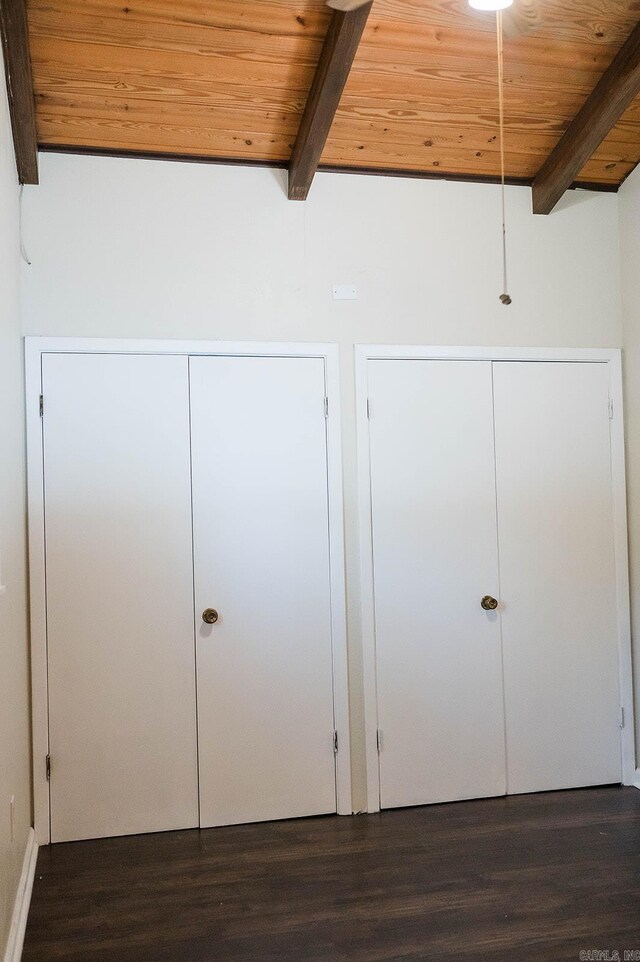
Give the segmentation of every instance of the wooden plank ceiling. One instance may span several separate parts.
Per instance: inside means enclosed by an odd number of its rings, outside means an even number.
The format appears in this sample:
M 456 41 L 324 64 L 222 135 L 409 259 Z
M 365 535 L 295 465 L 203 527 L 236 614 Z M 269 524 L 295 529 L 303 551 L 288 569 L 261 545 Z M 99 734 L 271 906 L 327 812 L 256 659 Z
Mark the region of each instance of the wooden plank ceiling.
M 288 163 L 331 14 L 321 0 L 27 0 L 39 145 Z M 375 0 L 338 112 L 322 156 L 322 165 L 485 178 L 499 175 L 494 16 L 470 10 L 466 0 Z M 640 18 L 640 0 L 540 0 L 544 22 L 533 33 L 505 41 L 507 175 L 531 181 Z M 640 160 L 640 99 L 631 106 L 583 169 L 578 181 L 605 187 L 617 187 Z

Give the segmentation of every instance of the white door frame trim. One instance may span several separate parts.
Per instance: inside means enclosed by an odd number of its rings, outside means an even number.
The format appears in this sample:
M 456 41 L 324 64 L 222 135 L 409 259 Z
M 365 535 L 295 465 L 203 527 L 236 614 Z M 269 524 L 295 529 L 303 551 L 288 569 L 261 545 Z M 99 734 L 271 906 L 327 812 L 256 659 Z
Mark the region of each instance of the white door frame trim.
M 380 811 L 380 780 L 377 735 L 377 696 L 372 529 L 368 408 L 368 361 L 374 359 L 587 362 L 608 364 L 610 375 L 610 397 L 613 404 L 613 418 L 611 424 L 611 458 L 614 517 L 614 541 L 617 601 L 620 696 L 625 721 L 621 731 L 621 752 L 623 784 L 633 785 L 636 777 L 629 585 L 623 405 L 621 353 L 619 349 L 561 349 L 374 345 L 355 345 L 357 425 L 358 493 L 360 541 L 361 599 L 367 783 L 367 812 Z
M 39 400 L 42 391 L 41 359 L 44 353 L 100 353 L 309 357 L 322 357 L 325 363 L 326 391 L 329 401 L 327 432 L 328 484 L 334 702 L 334 712 L 339 748 L 336 758 L 336 789 L 338 814 L 352 814 L 351 767 L 346 609 L 339 353 L 336 344 L 309 343 L 243 342 L 43 337 L 25 337 L 25 372 L 27 447 L 32 687 L 34 826 L 38 845 L 50 842 L 50 795 L 45 762 L 49 749 L 45 563 L 44 461 Z

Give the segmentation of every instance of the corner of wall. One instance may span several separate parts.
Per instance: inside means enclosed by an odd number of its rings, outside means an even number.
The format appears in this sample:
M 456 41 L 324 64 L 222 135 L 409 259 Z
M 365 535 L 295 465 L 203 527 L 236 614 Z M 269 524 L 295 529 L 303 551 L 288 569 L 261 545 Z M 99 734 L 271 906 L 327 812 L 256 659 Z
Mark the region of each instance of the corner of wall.
M 28 640 L 26 569 L 23 369 L 20 315 L 20 272 L 19 191 L 2 63 L 0 58 L 0 247 L 0 451 L 0 571 L 4 589 L 0 596 L 0 816 L 0 958 L 12 938 L 14 955 L 5 956 L 11 962 L 15 959 L 16 923 L 12 910 L 20 896 L 26 856 L 30 866 L 32 857 L 29 703 Z
M 622 335 L 625 407 L 625 431 L 627 474 L 627 492 L 629 531 L 629 554 L 632 640 L 636 706 L 636 745 L 640 745 L 640 493 L 640 229 L 640 168 L 636 168 L 618 192 L 619 237 L 620 247 L 622 311 Z M 639 778 L 636 776 L 636 787 L 640 787 Z

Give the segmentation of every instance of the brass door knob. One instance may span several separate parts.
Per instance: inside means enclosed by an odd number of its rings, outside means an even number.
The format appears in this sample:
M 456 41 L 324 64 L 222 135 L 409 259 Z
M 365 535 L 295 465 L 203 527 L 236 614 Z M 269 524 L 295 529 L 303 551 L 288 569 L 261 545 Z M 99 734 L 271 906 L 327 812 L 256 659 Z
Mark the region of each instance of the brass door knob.
M 217 622 L 219 617 L 218 613 L 215 609 L 211 608 L 206 608 L 202 614 L 202 619 L 204 623 L 212 625 Z
M 487 595 L 482 598 L 481 602 L 481 606 L 484 610 L 488 611 L 492 611 L 498 608 L 498 601 L 491 596 Z

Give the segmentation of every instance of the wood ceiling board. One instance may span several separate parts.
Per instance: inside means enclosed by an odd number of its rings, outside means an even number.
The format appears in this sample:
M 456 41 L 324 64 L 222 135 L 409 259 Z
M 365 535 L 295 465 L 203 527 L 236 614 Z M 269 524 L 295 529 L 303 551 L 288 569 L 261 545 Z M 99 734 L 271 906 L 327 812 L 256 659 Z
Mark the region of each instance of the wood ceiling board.
M 636 0 L 543 0 L 544 15 L 542 24 L 535 30 L 535 36 L 576 42 L 580 40 L 621 46 L 638 19 L 640 8 Z M 389 22 L 436 28 L 447 28 L 459 26 L 461 30 L 494 33 L 495 29 L 492 15 L 473 10 L 466 0 L 383 0 L 376 7 L 376 14 Z
M 588 172 L 594 169 L 603 170 L 619 184 L 640 162 L 640 101 L 636 101 L 623 115 L 621 119 L 602 143 L 591 159 L 585 170 L 581 172 L 580 178 L 586 177 Z M 615 168 L 610 167 L 612 160 L 616 155 L 620 156 L 620 161 Z
M 586 164 L 581 173 L 574 183 L 577 185 L 583 184 L 596 185 L 609 185 L 617 188 L 635 168 L 636 164 L 624 164 L 620 163 L 612 168 L 610 164 L 605 162 L 591 160 Z
M 34 0 L 30 7 L 32 53 L 35 63 L 35 90 L 38 103 L 38 132 L 41 143 L 128 147 L 243 157 L 256 151 L 263 160 L 289 156 L 329 17 L 323 2 L 287 3 L 197 2 L 174 3 L 146 1 L 126 7 L 112 2 L 60 0 L 51 3 Z M 164 106 L 176 100 L 188 118 L 168 119 Z M 210 108 L 197 115 L 189 106 L 200 103 Z M 157 132 L 149 110 L 157 109 Z M 123 106 L 129 117 L 122 121 Z M 104 114 L 111 107 L 111 119 Z
M 374 62 L 359 60 L 356 73 L 352 73 L 345 96 L 351 100 L 382 101 L 386 104 L 405 103 L 410 106 L 415 104 L 427 109 L 434 95 L 446 93 L 454 95 L 463 94 L 483 103 L 486 110 L 497 96 L 496 75 L 478 60 L 476 67 L 470 60 L 464 65 L 451 64 L 448 68 L 441 64 L 428 69 L 414 65 L 398 64 L 392 71 Z M 511 70 L 506 72 L 505 93 L 508 98 L 520 97 L 529 105 L 549 102 L 563 106 L 570 113 L 568 98 L 573 97 L 577 103 L 585 100 L 592 88 L 593 73 L 566 70 L 555 73 L 553 79 L 548 78 L 549 68 L 539 68 L 535 71 L 515 73 Z M 457 104 L 449 98 L 449 106 L 454 110 Z
M 200 126 L 194 127 L 184 121 L 180 124 L 147 124 L 139 122 L 130 123 L 111 117 L 107 120 L 96 122 L 93 118 L 43 117 L 42 124 L 47 146 L 74 147 L 87 148 L 86 132 L 91 122 L 92 142 L 90 146 L 103 149 L 139 151 L 149 153 L 219 157 L 223 159 L 255 160 L 257 155 L 264 161 L 288 161 L 291 151 L 292 137 L 278 137 L 260 132 L 245 131 L 242 135 L 232 135 Z M 117 135 L 118 147 L 113 146 Z
M 420 149 L 428 140 L 438 145 L 438 126 L 455 121 L 466 127 L 465 134 L 476 132 L 477 162 L 485 174 L 495 173 L 497 160 L 491 144 L 481 145 L 482 131 L 497 120 L 494 29 L 467 31 L 458 27 L 453 35 L 432 26 L 438 12 L 441 24 L 447 24 L 447 7 L 439 3 L 428 9 L 430 25 L 426 31 L 407 30 L 407 22 L 380 25 L 387 11 L 414 5 L 388 3 L 383 7 L 376 5 L 364 36 L 323 159 L 324 163 L 387 166 L 421 166 Z M 555 7 L 565 16 L 555 21 L 558 33 L 548 30 L 551 39 L 533 35 L 506 43 L 506 142 L 508 174 L 519 177 L 534 176 L 617 52 L 617 46 L 604 40 L 624 38 L 637 13 L 620 3 L 618 10 L 627 16 L 612 29 L 586 16 L 580 23 L 583 39 L 603 34 L 596 43 L 578 39 L 566 17 L 567 3 Z M 413 80 L 412 99 L 429 104 L 428 110 L 406 110 L 397 116 L 403 125 L 424 123 L 424 141 L 416 140 L 414 148 L 399 153 L 398 144 L 410 142 L 408 137 L 397 138 L 389 116 L 389 88 L 407 91 L 407 73 Z M 454 173 L 470 168 L 461 146 L 459 161 L 441 144 L 439 149 L 428 151 L 437 158 L 429 162 Z M 605 164 L 593 164 L 588 174 L 608 182 L 621 159 L 619 149 L 614 148 L 614 156 L 608 153 Z M 369 92 L 366 110 L 374 116 L 368 132 L 354 118 L 354 92 L 358 95 L 359 112 L 365 90 Z M 544 132 L 550 135 L 542 144 L 533 137 L 525 149 L 516 130 Z M 342 145 L 351 135 L 359 139 L 360 161 L 353 161 L 354 148 Z M 421 63 L 437 64 L 426 79 Z M 590 15 L 602 13 L 603 4 L 591 6 Z M 565 82 L 562 74 L 564 64 L 570 64 L 570 75 Z M 552 18 L 552 3 L 545 4 L 545 17 Z M 387 124 L 374 118 L 386 109 Z M 439 45 L 446 50 L 445 58 L 438 53 Z M 437 103 L 443 108 L 440 116 L 434 108 Z M 553 82 L 548 83 L 551 65 Z
M 70 0 L 29 0 L 29 23 L 41 22 L 38 18 L 58 17 L 61 24 L 68 20 L 73 22 L 86 15 L 98 23 L 109 18 L 115 18 L 121 25 L 117 33 L 111 29 L 110 34 L 116 43 L 125 35 L 131 22 L 137 21 L 146 24 L 150 30 L 165 30 L 165 36 L 171 37 L 175 29 L 192 26 L 198 29 L 216 28 L 232 34 L 236 32 L 260 38 L 260 42 L 290 36 L 297 37 L 314 35 L 319 40 L 324 39 L 330 14 L 322 0 L 246 0 L 180 0 L 179 4 L 164 0 Z
M 314 69 L 311 57 L 306 63 L 272 60 L 252 54 L 240 59 L 218 53 L 205 55 L 185 52 L 164 52 L 160 58 L 158 50 L 94 43 L 81 43 L 53 37 L 43 40 L 36 36 L 31 41 L 35 88 L 38 92 L 41 78 L 55 80 L 59 71 L 70 65 L 89 79 L 106 75 L 113 78 L 113 83 L 125 83 L 130 79 L 161 79 L 178 81 L 182 79 L 207 85 L 209 89 L 216 86 L 240 85 L 244 89 L 251 87 L 306 92 Z
M 640 21 L 596 85 L 554 150 L 549 156 L 536 176 L 532 186 L 534 214 L 547 214 L 551 212 L 564 193 L 589 161 L 626 110 L 640 96 Z M 613 163 L 605 169 L 615 170 Z
M 381 98 L 379 102 L 354 100 L 351 96 L 344 96 L 335 123 L 347 129 L 351 123 L 370 118 L 383 122 L 387 120 L 404 121 L 410 123 L 440 124 L 447 127 L 475 124 L 498 132 L 498 119 L 482 100 L 460 96 L 453 104 L 445 97 L 433 97 L 425 107 L 408 105 L 395 107 Z M 556 117 L 549 119 L 550 107 L 543 104 L 535 109 L 522 102 L 512 103 L 510 113 L 505 125 L 508 132 L 536 130 L 557 135 L 564 129 L 571 111 L 555 108 Z
M 600 163 L 605 164 L 610 167 L 613 164 L 628 165 L 635 166 L 640 160 L 640 155 L 637 146 L 632 147 L 628 144 L 616 144 L 611 138 L 607 138 L 601 147 L 588 162 L 597 164 Z
M 78 55 L 82 56 L 82 47 L 105 47 L 107 54 L 117 58 L 119 49 L 128 50 L 129 63 L 134 51 L 153 56 L 153 66 L 160 70 L 180 56 L 190 58 L 219 60 L 223 70 L 226 60 L 237 61 L 239 65 L 253 60 L 277 66 L 281 72 L 301 63 L 313 72 L 323 40 L 322 33 L 303 30 L 299 36 L 286 34 L 256 35 L 251 32 L 213 27 L 206 28 L 183 24 L 165 25 L 152 24 L 144 21 L 113 16 L 99 19 L 81 14 L 69 20 L 62 11 L 53 17 L 48 9 L 43 16 L 37 8 L 30 15 L 30 29 L 33 42 L 40 41 L 46 58 L 49 45 L 68 43 L 78 45 Z M 63 49 L 63 62 L 71 62 L 69 52 Z
M 341 138 L 337 129 L 332 136 L 332 144 L 350 143 L 367 148 L 376 145 L 382 150 L 389 146 L 405 146 L 422 153 L 429 148 L 454 150 L 460 148 L 478 151 L 499 152 L 499 141 L 495 127 L 469 123 L 446 127 L 442 124 L 436 125 L 387 120 L 380 122 L 349 122 L 349 136 Z M 522 131 L 514 130 L 510 132 L 508 148 L 510 152 L 537 157 L 541 153 L 549 152 L 555 144 L 557 136 L 552 133 L 526 130 Z
M 488 70 L 495 66 L 496 56 L 495 26 L 491 33 L 472 30 L 465 31 L 454 25 L 447 31 L 429 28 L 411 29 L 405 24 L 384 25 L 379 18 L 379 7 L 373 11 L 357 57 L 371 59 L 393 67 L 393 63 L 398 62 L 429 68 L 433 64 L 480 62 Z M 619 44 L 611 44 L 563 41 L 557 38 L 543 39 L 536 33 L 523 38 L 504 41 L 505 65 L 523 69 L 530 68 L 534 70 L 546 67 L 562 69 L 565 62 L 558 57 L 571 51 L 571 59 L 566 62 L 566 67 L 592 72 L 602 72 L 619 48 Z M 388 62 L 388 51 L 394 51 L 394 61 Z
M 134 150 L 276 162 L 288 159 L 331 15 L 321 0 L 148 0 L 120 3 L 108 0 L 28 0 L 37 105 L 38 136 L 42 144 Z M 473 176 L 495 177 L 496 148 L 489 142 L 497 123 L 495 28 L 492 16 L 471 11 L 466 0 L 376 0 L 320 164 L 430 171 Z M 640 0 L 543 0 L 545 25 L 524 38 L 505 41 L 508 175 L 531 179 L 559 139 L 640 17 Z M 629 111 L 578 178 L 608 185 L 621 181 L 640 155 L 640 106 Z
M 437 173 L 442 177 L 462 175 L 472 177 L 478 171 L 478 160 L 474 151 L 438 152 L 432 155 L 434 159 L 428 159 L 417 162 L 407 162 L 407 154 L 399 149 L 395 151 L 384 152 L 385 166 L 393 170 L 403 169 L 408 171 Z M 375 165 L 376 155 L 373 151 L 362 150 L 350 144 L 345 144 L 343 148 L 332 150 L 331 161 L 322 161 L 334 167 L 358 169 L 364 167 L 370 167 L 380 170 L 385 168 Z M 529 164 L 517 155 L 508 155 L 509 170 L 525 171 L 523 175 L 508 175 L 528 183 L 532 180 L 530 170 L 535 169 L 534 165 Z M 483 177 L 497 180 L 500 175 L 500 166 L 499 155 L 483 158 Z
M 400 45 L 383 43 L 383 38 L 364 34 L 348 84 L 350 89 L 357 85 L 358 78 L 362 73 L 370 79 L 387 82 L 393 78 L 442 81 L 449 78 L 469 82 L 476 78 L 482 86 L 478 92 L 496 98 L 497 72 L 495 38 L 483 34 L 481 43 L 475 35 L 467 38 L 452 34 L 450 42 L 444 47 L 441 43 L 430 46 L 422 42 L 417 50 L 409 53 Z M 561 44 L 542 44 L 530 37 L 527 48 L 519 41 L 518 50 L 505 46 L 505 81 L 507 90 L 512 83 L 524 84 L 529 81 L 545 89 L 565 91 L 565 85 L 577 86 L 579 94 L 592 89 L 594 78 L 599 78 L 609 65 L 618 48 L 610 47 L 598 51 L 599 57 L 594 61 L 594 49 L 582 44 L 580 51 L 573 45 Z M 380 93 L 387 93 L 386 87 Z M 484 90 L 485 85 L 492 89 Z
M 347 155 L 359 158 L 355 162 L 356 166 L 365 166 L 378 154 L 398 160 L 408 155 L 406 145 L 400 144 L 353 143 L 349 141 L 334 142 L 332 153 L 337 159 L 323 162 L 327 163 L 344 164 Z M 478 164 L 477 151 L 474 147 L 468 147 L 463 144 L 456 144 L 449 147 L 436 143 L 423 145 L 421 159 L 411 166 L 413 170 L 428 165 L 433 166 L 435 161 L 449 172 L 461 172 L 454 168 L 449 168 L 448 163 L 454 164 L 457 155 L 464 164 L 464 170 L 472 163 Z M 527 152 L 512 150 L 506 154 L 510 169 L 520 169 L 524 172 L 519 175 L 523 180 L 532 177 L 531 170 L 536 171 L 537 155 L 531 150 Z M 481 150 L 483 161 L 489 169 L 489 174 L 499 172 L 499 150 L 493 149 Z M 624 164 L 628 162 L 626 157 L 619 152 L 612 151 L 611 155 L 600 157 L 597 161 L 603 165 Z M 611 180 L 609 176 L 603 174 L 604 180 Z M 418 149 L 412 146 L 413 152 Z
M 305 95 L 293 91 L 288 98 L 278 89 L 215 85 L 185 77 L 170 78 L 128 77 L 126 82 L 118 81 L 119 74 L 105 71 L 87 81 L 85 69 L 60 67 L 55 78 L 46 78 L 38 83 L 37 95 L 41 103 L 56 100 L 72 109 L 77 98 L 84 98 L 84 103 L 94 102 L 98 105 L 128 103 L 132 105 L 152 101 L 156 103 L 200 105 L 212 109 L 238 109 L 252 112 L 275 111 L 295 115 L 298 123 Z M 344 94 L 337 117 L 347 125 L 364 121 L 440 124 L 447 126 L 475 123 L 487 128 L 497 129 L 497 118 L 484 99 L 477 95 L 478 86 L 471 83 L 463 90 L 460 86 L 454 94 L 454 101 L 444 85 L 422 83 L 425 93 L 401 99 L 398 95 L 384 97 Z M 572 117 L 571 109 L 561 106 L 557 98 L 537 99 L 534 107 L 526 97 L 526 92 L 509 88 L 507 98 L 509 105 L 508 132 L 545 130 L 559 135 Z M 555 118 L 548 119 L 552 110 Z
M 67 139 L 73 132 L 73 143 L 89 146 L 105 146 L 105 138 L 118 141 L 121 146 L 131 146 L 136 128 L 145 133 L 145 149 L 149 149 L 148 132 L 157 127 L 155 142 L 159 147 L 166 142 L 175 151 L 181 146 L 187 153 L 202 152 L 204 142 L 212 143 L 211 136 L 215 131 L 220 156 L 225 156 L 225 137 L 229 147 L 241 142 L 257 151 L 259 143 L 267 150 L 269 158 L 274 156 L 272 143 L 280 144 L 277 155 L 284 151 L 283 158 L 288 160 L 297 131 L 297 120 L 294 115 L 285 116 L 280 113 L 275 121 L 269 111 L 255 112 L 227 108 L 208 111 L 200 106 L 189 104 L 175 105 L 170 103 L 149 101 L 96 104 L 91 98 L 75 97 L 70 109 L 65 97 L 59 99 L 53 96 L 39 105 L 38 116 L 39 137 L 47 143 L 68 143 Z M 118 140 L 118 130 L 122 126 L 122 137 Z M 248 153 L 242 146 L 242 154 Z
M 98 108 L 91 97 L 76 93 L 72 98 L 64 93 L 48 95 L 41 109 L 41 124 L 64 125 L 63 143 L 79 143 L 76 132 L 70 134 L 67 119 L 71 106 L 75 123 L 91 127 L 91 138 L 95 145 L 105 146 L 105 133 L 117 113 L 128 131 L 127 143 L 134 142 L 136 129 L 144 139 L 144 149 L 170 144 L 175 150 L 185 142 L 185 130 L 196 139 L 191 152 L 199 153 L 207 146 L 224 143 L 224 136 L 235 126 L 242 126 L 243 135 L 232 135 L 233 151 L 241 157 L 251 153 L 245 147 L 256 147 L 273 128 L 269 113 L 236 111 L 229 107 L 208 113 L 202 106 L 161 101 L 130 101 L 126 98 L 107 98 Z M 484 157 L 492 175 L 498 168 L 498 144 L 495 126 L 488 123 L 486 127 L 472 126 L 468 123 L 449 128 L 438 125 L 436 134 L 429 136 L 430 127 L 421 123 L 394 122 L 385 117 L 384 126 L 365 121 L 350 124 L 350 138 L 345 142 L 334 138 L 337 163 L 344 163 L 345 148 L 361 162 L 361 157 L 352 151 L 365 141 L 368 155 L 373 151 L 383 154 L 390 143 L 397 159 L 399 149 L 418 154 L 423 160 L 417 166 L 433 166 L 433 161 L 438 159 L 438 166 L 448 163 L 457 150 L 464 159 L 463 171 L 469 170 L 468 157 Z M 527 130 L 523 132 L 512 130 L 509 139 L 509 158 L 528 177 L 535 173 L 538 156 L 551 150 L 557 139 L 556 135 Z M 266 147 L 271 158 L 286 159 L 297 132 L 297 116 L 293 112 L 280 116 L 282 135 Z M 605 156 L 607 160 L 621 160 L 626 147 L 620 146 Z M 157 123 L 163 136 L 151 144 L 147 136 Z M 488 154 L 493 155 L 489 164 Z
M 129 124 L 138 122 L 150 125 L 156 122 L 160 126 L 185 123 L 194 128 L 201 123 L 204 127 L 233 135 L 234 130 L 259 132 L 265 134 L 273 133 L 274 123 L 277 122 L 278 131 L 290 139 L 296 136 L 299 118 L 294 111 L 285 112 L 281 109 L 264 108 L 259 110 L 218 106 L 213 111 L 198 103 L 178 103 L 168 100 L 117 98 L 107 97 L 98 105 L 93 97 L 78 93 L 71 96 L 64 92 L 50 94 L 40 101 L 40 123 L 46 119 L 70 117 L 90 127 L 117 118 Z

